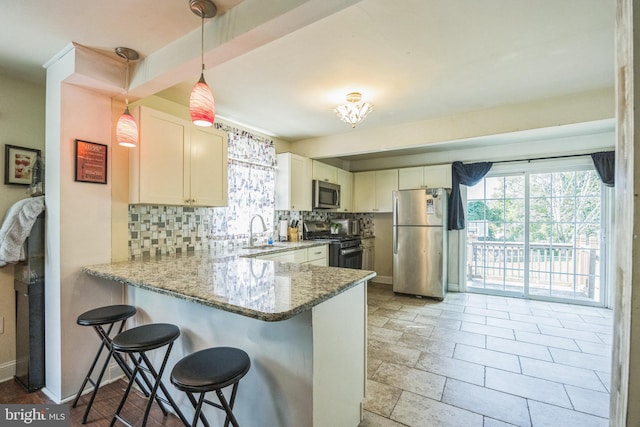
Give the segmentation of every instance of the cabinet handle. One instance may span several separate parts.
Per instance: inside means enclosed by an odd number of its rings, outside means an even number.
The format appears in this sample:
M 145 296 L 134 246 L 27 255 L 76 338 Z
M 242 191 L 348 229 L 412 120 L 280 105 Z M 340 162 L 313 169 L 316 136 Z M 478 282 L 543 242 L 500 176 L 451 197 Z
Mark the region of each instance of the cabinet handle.
M 191 199 L 191 203 L 193 204 L 196 203 L 196 199 Z

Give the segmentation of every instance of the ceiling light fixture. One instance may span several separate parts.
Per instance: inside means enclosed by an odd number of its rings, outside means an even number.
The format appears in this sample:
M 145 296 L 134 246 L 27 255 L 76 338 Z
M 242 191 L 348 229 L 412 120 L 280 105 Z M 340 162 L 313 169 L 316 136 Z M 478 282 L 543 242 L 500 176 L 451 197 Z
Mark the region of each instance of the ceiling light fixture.
M 192 121 L 195 125 L 202 126 L 212 126 L 215 118 L 215 103 L 212 92 L 206 82 L 203 74 L 205 69 L 204 64 L 204 19 L 214 17 L 217 12 L 217 7 L 209 0 L 190 0 L 190 7 L 192 12 L 201 17 L 201 60 L 202 66 L 200 80 L 194 85 L 190 97 L 190 113 Z
M 341 120 L 355 128 L 356 124 L 360 122 L 373 110 L 373 106 L 366 102 L 361 102 L 362 95 L 358 92 L 353 92 L 346 95 L 347 104 L 340 105 L 334 109 L 338 116 Z
M 115 53 L 126 60 L 126 69 L 125 88 L 126 92 L 125 101 L 126 106 L 124 112 L 118 120 L 116 128 L 116 138 L 119 144 L 119 145 L 131 148 L 136 147 L 138 140 L 138 128 L 134 118 L 129 112 L 128 103 L 129 77 L 129 60 L 137 60 L 139 57 L 138 53 L 134 50 L 124 47 L 116 47 Z

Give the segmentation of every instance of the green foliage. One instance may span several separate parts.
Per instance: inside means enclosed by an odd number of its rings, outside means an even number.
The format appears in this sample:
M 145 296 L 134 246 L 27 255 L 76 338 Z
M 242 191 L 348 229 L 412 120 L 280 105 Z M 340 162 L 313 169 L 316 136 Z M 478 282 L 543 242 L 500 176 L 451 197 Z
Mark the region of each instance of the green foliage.
M 568 172 L 529 174 L 529 238 L 531 243 L 570 243 L 583 237 L 595 239 L 600 229 L 600 193 L 601 183 L 595 171 L 572 171 Z M 484 186 L 484 197 L 468 200 L 468 222 L 476 222 L 487 223 L 487 239 L 509 242 L 519 242 L 524 240 L 525 201 L 524 196 L 525 175 L 486 178 L 477 186 Z

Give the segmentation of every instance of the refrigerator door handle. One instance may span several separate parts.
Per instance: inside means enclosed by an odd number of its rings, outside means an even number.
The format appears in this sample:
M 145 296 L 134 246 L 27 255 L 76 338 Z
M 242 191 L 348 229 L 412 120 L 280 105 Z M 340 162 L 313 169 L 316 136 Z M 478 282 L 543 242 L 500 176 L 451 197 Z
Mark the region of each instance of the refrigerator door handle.
M 397 230 L 398 224 L 398 198 L 395 194 L 394 197 L 394 204 L 393 213 L 394 215 L 392 229 L 393 250 L 393 254 L 397 254 L 398 252 Z

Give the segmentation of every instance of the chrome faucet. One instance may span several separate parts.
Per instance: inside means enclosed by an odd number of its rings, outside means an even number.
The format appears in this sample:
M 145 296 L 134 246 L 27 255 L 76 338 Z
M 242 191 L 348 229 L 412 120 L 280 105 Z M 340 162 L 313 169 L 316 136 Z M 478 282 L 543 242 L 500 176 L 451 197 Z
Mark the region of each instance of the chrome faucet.
M 262 224 L 263 229 L 263 233 L 264 232 L 268 231 L 266 225 L 262 216 L 258 214 L 256 214 L 251 218 L 250 222 L 249 237 L 249 247 L 253 246 L 254 242 L 253 241 L 253 220 L 257 217 L 259 218 Z

